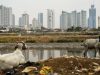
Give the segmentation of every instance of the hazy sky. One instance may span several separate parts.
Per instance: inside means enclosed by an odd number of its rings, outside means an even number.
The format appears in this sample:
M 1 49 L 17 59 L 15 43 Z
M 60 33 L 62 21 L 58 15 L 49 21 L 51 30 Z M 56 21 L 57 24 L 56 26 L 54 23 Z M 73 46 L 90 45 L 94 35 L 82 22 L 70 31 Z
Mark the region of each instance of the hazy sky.
M 83 9 L 84 10 L 86 10 L 88 14 L 88 11 L 90 7 L 93 2 L 93 0 L 0 0 L 0 6 L 1 4 L 5 6 L 12 7 L 13 11 L 14 15 L 15 13 L 16 19 L 16 24 L 19 24 L 17 23 L 18 21 L 18 17 L 20 17 L 22 13 L 23 14 L 25 12 L 29 14 L 30 16 L 30 24 L 33 17 L 37 18 L 38 14 L 38 12 L 43 12 L 44 14 L 44 23 L 46 26 L 46 16 L 47 12 L 46 9 L 53 9 L 55 12 L 55 16 L 56 20 L 55 21 L 56 27 L 59 27 L 59 17 L 61 13 L 62 10 L 69 12 L 74 11 L 72 10 L 77 10 L 78 12 Z M 97 10 L 97 16 L 100 16 L 100 0 L 94 0 L 94 3 Z

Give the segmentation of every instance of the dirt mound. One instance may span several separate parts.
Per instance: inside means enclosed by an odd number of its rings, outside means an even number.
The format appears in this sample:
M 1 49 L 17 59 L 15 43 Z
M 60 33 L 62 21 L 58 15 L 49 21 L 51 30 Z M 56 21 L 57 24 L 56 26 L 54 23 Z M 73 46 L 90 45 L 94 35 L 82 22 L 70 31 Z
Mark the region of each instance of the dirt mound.
M 61 75 L 91 75 L 89 74 L 96 75 L 100 75 L 100 59 L 93 59 L 87 58 L 73 57 L 61 57 L 59 58 L 49 59 L 42 62 L 44 65 L 47 65 L 52 67 L 55 73 L 57 73 Z

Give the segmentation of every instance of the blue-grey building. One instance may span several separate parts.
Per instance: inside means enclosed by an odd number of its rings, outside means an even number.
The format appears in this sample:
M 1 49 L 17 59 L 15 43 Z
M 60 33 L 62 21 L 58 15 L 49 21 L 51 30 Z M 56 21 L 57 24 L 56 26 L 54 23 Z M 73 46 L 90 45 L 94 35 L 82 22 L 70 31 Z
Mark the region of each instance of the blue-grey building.
M 43 27 L 43 13 L 38 13 L 38 20 L 40 27 Z
M 90 28 L 96 28 L 96 9 L 93 4 L 92 6 L 91 4 L 91 8 L 89 10 L 89 16 L 88 23 L 89 21 L 88 25 L 89 23 L 88 28 L 92 29 Z

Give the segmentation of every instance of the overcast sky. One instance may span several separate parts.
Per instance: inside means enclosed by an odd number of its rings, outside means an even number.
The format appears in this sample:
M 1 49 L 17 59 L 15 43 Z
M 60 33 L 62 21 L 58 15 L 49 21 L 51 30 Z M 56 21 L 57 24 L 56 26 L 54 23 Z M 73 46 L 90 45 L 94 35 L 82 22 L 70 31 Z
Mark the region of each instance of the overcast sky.
M 15 13 L 16 19 L 16 24 L 19 24 L 17 23 L 18 21 L 18 17 L 20 17 L 22 13 L 23 14 L 25 12 L 29 14 L 30 16 L 30 24 L 33 17 L 37 18 L 38 14 L 38 12 L 43 12 L 45 17 L 44 19 L 44 23 L 46 26 L 46 16 L 47 12 L 46 9 L 53 9 L 55 12 L 55 16 L 56 20 L 55 21 L 56 27 L 59 27 L 59 17 L 61 13 L 62 10 L 69 12 L 74 11 L 72 10 L 77 10 L 78 12 L 83 9 L 84 10 L 86 10 L 87 12 L 87 17 L 88 15 L 88 11 L 91 5 L 93 2 L 93 0 L 0 0 L 0 6 L 1 4 L 5 6 L 12 7 L 13 11 L 14 15 Z M 97 10 L 97 16 L 100 16 L 100 0 L 94 0 L 94 3 Z

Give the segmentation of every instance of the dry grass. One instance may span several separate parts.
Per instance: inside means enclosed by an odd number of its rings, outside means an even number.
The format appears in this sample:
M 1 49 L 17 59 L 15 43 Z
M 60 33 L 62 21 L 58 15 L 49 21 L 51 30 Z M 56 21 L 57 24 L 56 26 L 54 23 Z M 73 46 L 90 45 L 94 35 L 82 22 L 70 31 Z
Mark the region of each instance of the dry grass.
M 33 43 L 47 43 L 50 42 L 48 43 L 59 42 L 57 43 L 61 42 L 59 43 L 64 42 L 81 42 L 88 38 L 96 38 L 99 36 L 97 35 L 92 36 L 94 35 L 62 35 L 58 34 L 60 35 L 26 35 L 22 36 L 12 35 L 8 36 L 4 35 L 0 36 L 0 43 L 6 43 L 4 42 L 8 43 L 7 42 L 13 43 L 17 41 L 23 41 Z

